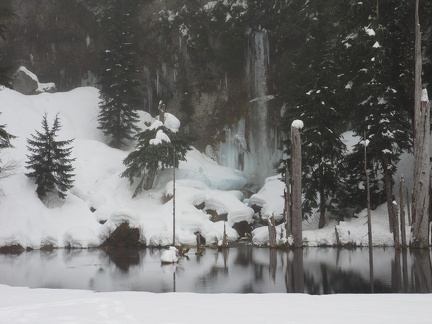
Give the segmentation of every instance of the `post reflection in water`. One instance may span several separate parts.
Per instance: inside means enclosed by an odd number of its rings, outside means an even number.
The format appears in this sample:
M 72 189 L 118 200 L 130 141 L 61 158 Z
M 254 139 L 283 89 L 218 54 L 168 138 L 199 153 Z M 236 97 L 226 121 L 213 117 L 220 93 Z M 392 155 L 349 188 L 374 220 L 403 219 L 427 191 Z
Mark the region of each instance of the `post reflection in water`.
M 431 250 L 396 250 L 392 248 L 352 249 L 312 248 L 287 250 L 256 248 L 249 246 L 240 246 L 236 248 L 217 250 L 207 249 L 202 256 L 195 255 L 195 251 L 191 249 L 188 258 L 182 258 L 178 264 L 162 266 L 160 260 L 162 249 L 118 249 L 106 250 L 100 249 L 78 250 L 28 251 L 18 255 L 8 255 L 0 254 L 0 284 L 20 286 L 52 288 L 87 289 L 98 291 L 120 291 L 124 290 L 158 292 L 236 293 L 298 293 L 321 294 L 346 293 L 432 293 L 432 277 Z

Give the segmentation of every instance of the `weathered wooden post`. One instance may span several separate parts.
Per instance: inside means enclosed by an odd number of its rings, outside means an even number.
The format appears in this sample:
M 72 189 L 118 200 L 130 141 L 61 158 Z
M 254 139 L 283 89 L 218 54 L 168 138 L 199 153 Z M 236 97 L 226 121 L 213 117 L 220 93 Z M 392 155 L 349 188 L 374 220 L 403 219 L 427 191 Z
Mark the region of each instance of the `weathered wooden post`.
M 293 246 L 298 248 L 303 246 L 302 237 L 302 203 L 301 199 L 302 191 L 302 171 L 301 146 L 300 129 L 302 129 L 304 125 L 301 120 L 293 120 L 291 127 L 292 165 L 292 222 Z
M 292 233 L 292 223 L 291 202 L 291 194 L 290 185 L 289 166 L 288 159 L 286 160 L 285 171 L 285 183 L 286 185 L 284 194 L 285 202 L 285 207 L 284 205 L 285 213 L 285 219 L 286 223 L 285 224 L 286 236 L 287 240 L 288 238 Z
M 269 241 L 269 247 L 271 248 L 275 248 L 276 246 L 276 230 L 274 216 L 272 213 L 272 215 L 268 217 L 268 223 Z

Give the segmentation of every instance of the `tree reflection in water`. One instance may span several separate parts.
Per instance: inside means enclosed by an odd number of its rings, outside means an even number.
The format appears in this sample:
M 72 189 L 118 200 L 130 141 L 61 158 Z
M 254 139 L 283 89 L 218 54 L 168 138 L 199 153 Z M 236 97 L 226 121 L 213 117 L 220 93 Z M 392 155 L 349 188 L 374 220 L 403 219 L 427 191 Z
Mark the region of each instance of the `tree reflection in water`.
M 202 257 L 195 255 L 193 249 L 189 252 L 189 258 L 182 258 L 179 263 L 171 267 L 162 267 L 160 260 L 162 249 L 115 249 L 107 250 L 99 249 L 77 250 L 29 251 L 16 255 L 8 255 L 0 254 L 0 284 L 16 286 L 88 289 L 103 291 L 131 290 L 157 292 L 238 293 L 263 293 L 276 292 L 320 294 L 343 293 L 432 293 L 432 279 L 431 250 L 396 250 L 392 248 L 373 248 L 370 255 L 368 248 L 346 249 L 312 248 L 285 250 L 240 246 L 236 248 L 217 250 L 207 249 Z

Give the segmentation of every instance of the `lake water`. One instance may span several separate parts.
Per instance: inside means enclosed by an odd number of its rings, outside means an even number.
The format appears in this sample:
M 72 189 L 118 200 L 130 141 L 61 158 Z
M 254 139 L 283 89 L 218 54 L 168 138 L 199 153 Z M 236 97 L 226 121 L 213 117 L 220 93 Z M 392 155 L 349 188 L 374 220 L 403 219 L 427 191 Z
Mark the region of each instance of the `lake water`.
M 410 250 L 403 252 L 390 248 L 373 248 L 372 267 L 370 267 L 369 249 L 354 249 L 308 248 L 290 251 L 242 246 L 221 251 L 207 249 L 203 256 L 195 256 L 195 250 L 189 251 L 189 257 L 183 258 L 175 265 L 160 265 L 161 249 L 128 250 L 114 250 L 110 252 L 101 249 L 79 250 L 30 251 L 17 255 L 8 255 L 0 254 L 0 284 L 38 288 L 63 288 L 102 291 L 192 292 L 201 293 L 291 293 L 296 292 L 314 294 L 353 293 L 432 293 L 432 277 L 431 250 Z

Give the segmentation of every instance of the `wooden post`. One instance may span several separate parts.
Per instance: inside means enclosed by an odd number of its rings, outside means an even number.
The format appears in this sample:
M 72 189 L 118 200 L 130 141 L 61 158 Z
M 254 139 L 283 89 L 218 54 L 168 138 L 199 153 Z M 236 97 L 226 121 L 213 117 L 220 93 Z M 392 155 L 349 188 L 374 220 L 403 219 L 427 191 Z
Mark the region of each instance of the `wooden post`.
M 268 219 L 268 223 L 269 241 L 269 247 L 271 248 L 275 248 L 276 246 L 276 232 L 274 216 L 273 213 Z
M 290 183 L 289 168 L 288 159 L 286 160 L 285 171 L 285 183 L 286 185 L 284 194 L 285 202 L 285 217 L 286 225 L 285 223 L 286 231 L 286 238 L 288 239 L 289 236 L 292 235 L 292 223 L 291 202 L 291 196 Z
M 301 181 L 302 177 L 301 142 L 300 133 L 300 129 L 303 128 L 303 122 L 299 120 L 295 120 L 292 124 L 291 129 L 292 161 L 292 230 L 294 243 L 294 247 L 298 248 L 303 246 L 302 237 L 302 203 L 301 199 L 302 193 L 302 185 Z
M 407 247 L 406 240 L 405 215 L 404 202 L 404 191 L 405 184 L 403 175 L 402 174 L 400 181 L 399 191 L 400 199 L 400 218 L 401 238 L 401 246 L 404 250 Z M 409 205 L 408 208 L 409 210 Z
M 430 106 L 426 90 L 422 90 L 422 81 L 421 77 L 422 69 L 421 40 L 421 36 L 419 18 L 419 0 L 416 0 L 415 7 L 415 91 L 414 98 L 415 102 L 414 121 L 414 165 L 413 198 L 412 225 L 412 238 L 411 247 L 425 248 L 429 246 L 429 233 L 428 229 L 429 207 L 430 158 L 429 158 L 430 114 Z
M 366 179 L 366 185 L 367 205 L 367 209 L 368 229 L 368 241 L 369 249 L 372 249 L 373 245 L 372 236 L 371 212 L 370 201 L 370 190 L 369 177 L 369 173 L 367 167 L 367 145 L 368 143 L 366 137 L 366 132 L 364 132 L 364 168 Z

